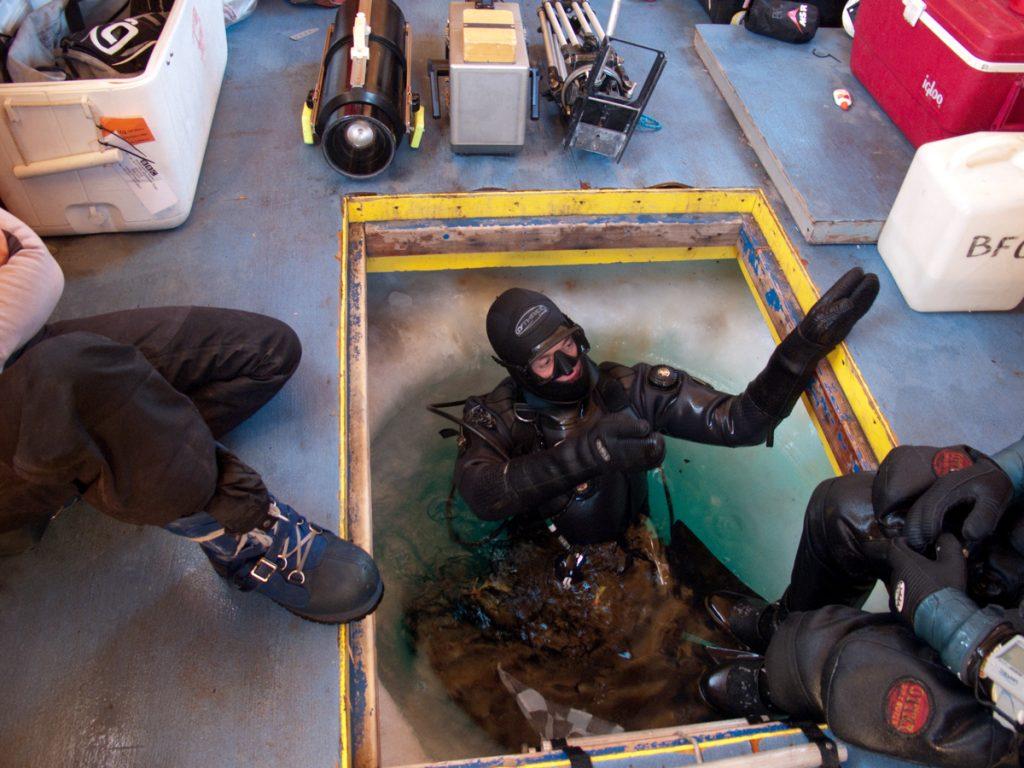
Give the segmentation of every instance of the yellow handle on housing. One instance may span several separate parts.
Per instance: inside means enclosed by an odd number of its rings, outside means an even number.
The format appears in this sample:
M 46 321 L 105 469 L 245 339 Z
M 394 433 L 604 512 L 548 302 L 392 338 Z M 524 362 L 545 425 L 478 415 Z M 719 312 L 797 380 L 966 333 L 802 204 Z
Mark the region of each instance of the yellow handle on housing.
M 312 105 L 308 102 L 304 102 L 301 117 L 301 123 L 303 139 L 304 143 L 310 145 L 314 144 L 313 123 L 313 114 Z
M 414 112 L 413 125 L 413 130 L 410 139 L 410 147 L 413 149 L 419 149 L 425 128 L 425 110 L 421 104 Z

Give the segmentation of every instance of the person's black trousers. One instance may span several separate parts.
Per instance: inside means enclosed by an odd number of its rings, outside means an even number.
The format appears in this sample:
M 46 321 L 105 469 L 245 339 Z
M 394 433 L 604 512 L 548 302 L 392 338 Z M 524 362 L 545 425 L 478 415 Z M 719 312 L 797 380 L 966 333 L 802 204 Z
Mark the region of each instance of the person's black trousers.
M 825 480 L 814 490 L 806 510 L 803 529 L 792 569 L 790 584 L 781 600 L 786 610 L 805 611 L 836 604 L 859 607 L 867 597 L 878 579 L 887 581 L 889 576 L 887 559 L 890 540 L 903 532 L 902 513 L 894 513 L 879 520 L 872 506 L 872 490 L 876 472 L 861 472 Z M 994 603 L 1007 607 L 1016 607 L 1024 596 L 1024 558 L 998 533 L 972 563 L 969 578 L 970 596 L 983 604 Z M 1006 516 L 1008 520 L 1023 511 L 1015 507 Z
M 977 702 L 972 691 L 943 666 L 937 654 L 890 614 L 870 614 L 850 607 L 833 605 L 815 611 L 791 613 L 774 633 L 766 655 L 766 670 L 771 703 L 796 718 L 828 723 L 836 736 L 858 746 L 924 764 L 954 768 L 984 768 L 1013 763 L 1017 753 L 1017 735 L 994 720 L 990 709 Z
M 833 604 L 854 605 L 862 604 L 879 578 L 888 578 L 887 558 L 888 540 L 895 532 L 887 530 L 876 518 L 872 506 L 872 486 L 875 472 L 860 472 L 830 479 L 820 483 L 812 494 L 805 513 L 803 530 L 793 565 L 790 584 L 781 601 L 789 611 L 806 611 Z
M 243 532 L 268 523 L 269 494 L 259 475 L 216 441 L 255 412 L 283 386 L 299 364 L 302 346 L 289 326 L 270 317 L 234 310 L 194 307 L 170 307 L 126 311 L 49 324 L 10 360 L 0 376 L 0 533 L 40 522 L 78 494 L 98 510 L 129 523 L 160 525 L 205 510 L 232 532 Z

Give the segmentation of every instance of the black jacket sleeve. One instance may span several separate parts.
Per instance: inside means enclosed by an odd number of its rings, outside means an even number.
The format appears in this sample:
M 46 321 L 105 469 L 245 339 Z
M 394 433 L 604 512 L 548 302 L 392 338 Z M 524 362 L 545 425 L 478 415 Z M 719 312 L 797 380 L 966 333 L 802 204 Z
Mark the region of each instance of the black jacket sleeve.
M 682 371 L 665 366 L 651 366 L 641 362 L 633 367 L 633 381 L 623 380 L 623 384 L 628 386 L 631 404 L 640 416 L 650 422 L 653 429 L 670 436 L 695 442 L 727 446 L 757 445 L 764 442 L 779 421 L 760 408 L 747 392 L 737 396 L 721 392 L 710 385 Z
M 454 479 L 456 487 L 473 512 L 483 520 L 497 520 L 523 511 L 521 502 L 508 490 L 506 469 L 514 447 L 510 432 L 495 414 L 474 398 L 470 398 L 464 407 L 463 420 L 467 426 L 461 430 L 459 455 L 456 462 Z M 487 441 L 475 432 L 486 435 Z

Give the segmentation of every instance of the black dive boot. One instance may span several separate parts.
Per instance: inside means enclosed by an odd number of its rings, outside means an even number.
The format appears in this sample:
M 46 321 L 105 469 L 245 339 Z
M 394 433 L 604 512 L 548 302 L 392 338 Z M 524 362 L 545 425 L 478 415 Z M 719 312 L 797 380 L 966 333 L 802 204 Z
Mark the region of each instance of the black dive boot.
M 759 717 L 770 716 L 772 709 L 769 697 L 763 657 L 759 657 L 734 661 L 702 676 L 699 687 L 702 698 L 708 705 L 720 712 L 737 717 Z
M 775 630 L 787 614 L 780 602 L 769 603 L 756 597 L 728 591 L 717 591 L 705 598 L 705 606 L 712 619 L 717 625 L 730 633 L 738 640 L 756 653 L 764 653 Z

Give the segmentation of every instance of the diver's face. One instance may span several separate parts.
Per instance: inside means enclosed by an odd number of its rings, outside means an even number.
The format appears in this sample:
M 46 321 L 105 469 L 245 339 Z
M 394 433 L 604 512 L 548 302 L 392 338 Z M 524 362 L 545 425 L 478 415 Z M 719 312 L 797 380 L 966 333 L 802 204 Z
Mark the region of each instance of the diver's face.
M 569 336 L 534 359 L 530 366 L 532 372 L 542 381 L 553 381 L 561 383 L 573 382 L 581 376 L 583 363 L 582 355 L 578 355 L 578 345 L 573 337 Z M 561 360 L 570 359 L 575 359 L 575 363 L 570 371 L 554 376 L 556 369 L 557 355 L 561 355 Z M 560 370 L 564 370 L 564 364 Z

